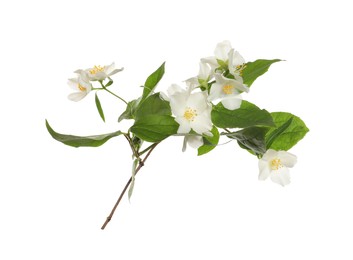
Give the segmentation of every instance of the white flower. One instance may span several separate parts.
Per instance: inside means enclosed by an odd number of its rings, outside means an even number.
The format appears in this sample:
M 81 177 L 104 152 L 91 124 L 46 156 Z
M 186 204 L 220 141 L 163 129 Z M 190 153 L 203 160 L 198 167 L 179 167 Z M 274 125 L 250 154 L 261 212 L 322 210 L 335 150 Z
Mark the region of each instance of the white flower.
M 237 79 L 237 78 L 242 76 L 242 72 L 245 67 L 245 61 L 238 51 L 235 51 L 232 47 L 230 42 L 228 41 L 225 41 L 218 43 L 216 47 L 214 52 L 215 56 L 213 56 L 201 59 L 201 61 L 210 65 L 213 71 L 218 68 L 221 67 L 224 69 L 228 69 L 231 74 Z
M 115 69 L 115 63 L 112 63 L 112 64 L 104 66 L 96 65 L 94 67 L 84 70 L 78 70 L 74 72 L 80 74 L 81 74 L 84 72 L 86 73 L 90 81 L 102 81 L 111 76 L 123 70 L 123 68 L 117 69 Z
M 234 110 L 240 107 L 242 100 L 240 93 L 243 91 L 248 92 L 249 88 L 245 85 L 243 83 L 241 78 L 236 80 L 227 78 L 222 75 L 218 73 L 215 76 L 216 82 L 211 86 L 210 93 L 208 99 L 211 101 L 217 100 L 221 100 L 224 107 L 230 110 Z
M 179 123 L 178 133 L 188 133 L 192 130 L 201 135 L 204 134 L 213 135 L 209 132 L 212 128 L 211 115 L 211 107 L 207 100 L 207 95 L 203 92 L 190 93 L 192 91 L 182 89 L 177 85 L 172 85 L 169 91 L 168 89 L 171 109 L 175 117 L 176 122 Z
M 215 56 L 213 56 L 201 59 L 202 62 L 207 63 L 210 65 L 213 71 L 221 65 L 220 63 L 222 63 L 227 64 L 229 59 L 229 53 L 232 49 L 231 43 L 228 41 L 224 41 L 219 43 L 218 43 L 214 51 Z
M 75 101 L 79 101 L 85 97 L 92 89 L 92 86 L 86 74 L 87 73 L 82 72 L 77 78 L 72 78 L 68 80 L 68 85 L 72 88 L 78 92 L 71 93 L 68 97 L 70 100 Z
M 281 185 L 284 186 L 290 183 L 290 177 L 288 168 L 292 168 L 297 162 L 297 157 L 294 155 L 285 151 L 276 151 L 272 149 L 268 149 L 263 156 L 259 161 L 259 180 L 265 180 L 270 176 L 272 181 Z
M 202 86 L 207 87 L 207 84 L 209 81 L 213 76 L 213 72 L 208 64 L 203 62 L 200 62 L 199 65 L 199 72 L 197 76 L 198 77 L 192 77 L 185 81 L 188 87 L 193 89 L 201 85 Z
M 236 79 L 240 77 L 241 79 L 243 69 L 245 68 L 245 61 L 243 57 L 239 54 L 239 52 L 232 49 L 229 53 L 229 58 L 228 67 L 229 71 Z

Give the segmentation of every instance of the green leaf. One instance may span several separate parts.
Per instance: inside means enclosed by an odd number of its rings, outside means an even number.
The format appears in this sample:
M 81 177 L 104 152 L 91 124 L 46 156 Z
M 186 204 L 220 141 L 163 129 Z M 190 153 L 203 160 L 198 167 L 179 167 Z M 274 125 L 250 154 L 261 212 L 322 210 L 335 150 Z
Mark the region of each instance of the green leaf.
M 255 105 L 247 101 L 243 100 L 240 108 L 233 110 L 229 110 L 225 108 L 221 103 L 213 107 L 211 114 L 211 118 L 214 125 L 220 128 L 244 128 L 254 126 L 274 126 L 273 120 L 271 114 L 267 111 L 263 109 L 262 110 Z
M 144 85 L 142 100 L 146 98 L 154 89 L 158 83 L 162 78 L 164 74 L 165 70 L 165 61 L 159 68 L 148 77 Z
M 211 134 L 212 132 L 213 136 L 203 136 L 203 142 L 204 144 L 198 148 L 198 156 L 203 155 L 209 152 L 214 149 L 217 145 L 219 141 L 220 135 L 218 129 L 214 125 L 211 131 Z
M 119 116 L 118 121 L 119 122 L 120 122 L 125 119 L 134 119 L 136 110 L 139 104 L 140 100 L 141 99 L 136 99 L 129 102 L 128 103 L 125 111 Z
M 139 119 L 149 115 L 170 115 L 172 114 L 169 102 L 165 101 L 160 98 L 160 93 L 158 92 L 148 97 L 140 103 L 136 111 L 136 120 L 140 120 Z
M 141 139 L 150 142 L 158 142 L 172 135 L 176 134 L 178 129 L 179 125 L 172 116 L 164 115 L 148 115 L 138 119 L 130 129 L 131 132 Z
M 109 82 L 104 86 L 107 87 L 108 87 L 113 84 L 113 80 L 110 79 Z
M 236 132 L 229 133 L 225 133 L 226 136 L 232 139 L 236 139 L 240 147 L 246 149 L 250 151 L 254 154 L 256 155 L 260 154 L 261 155 L 265 153 L 266 151 L 266 145 L 265 136 L 269 129 L 264 127 L 248 127 Z
M 276 125 L 276 127 L 271 129 L 266 135 L 267 149 L 282 150 L 286 151 L 293 147 L 299 141 L 304 137 L 309 130 L 303 121 L 298 117 L 290 113 L 282 112 L 273 112 L 271 114 Z
M 95 93 L 95 101 L 97 109 L 101 118 L 102 118 L 103 122 L 105 122 L 105 118 L 102 108 L 100 101 L 98 97 L 97 93 Z
M 132 172 L 131 181 L 128 192 L 128 198 L 130 202 L 130 199 L 132 195 L 134 187 L 135 181 L 135 176 L 136 170 L 138 163 L 138 159 L 135 159 L 132 166 Z
M 111 138 L 117 136 L 121 135 L 123 133 L 120 131 L 118 131 L 111 133 L 101 135 L 87 136 L 78 136 L 61 134 L 54 131 L 49 124 L 47 120 L 46 121 L 46 126 L 48 131 L 53 138 L 58 141 L 70 146 L 77 147 L 97 147 L 103 144 Z
M 243 69 L 242 76 L 245 85 L 246 84 L 249 88 L 257 78 L 267 72 L 270 66 L 274 63 L 281 61 L 280 59 L 268 60 L 260 59 L 253 62 L 250 62 L 246 63 L 246 67 Z
M 293 120 L 293 117 L 290 117 L 285 123 L 276 128 L 270 132 L 266 139 L 267 139 L 266 144 L 267 147 L 271 147 L 275 139 L 279 136 L 289 127 Z

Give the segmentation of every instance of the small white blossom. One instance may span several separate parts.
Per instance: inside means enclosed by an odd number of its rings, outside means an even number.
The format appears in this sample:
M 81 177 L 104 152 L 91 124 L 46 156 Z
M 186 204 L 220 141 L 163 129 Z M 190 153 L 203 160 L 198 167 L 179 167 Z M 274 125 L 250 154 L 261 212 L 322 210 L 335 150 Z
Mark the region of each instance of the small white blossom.
M 197 76 L 198 77 L 192 77 L 185 81 L 188 87 L 193 89 L 199 87 L 200 85 L 206 87 L 207 87 L 207 84 L 209 81 L 213 76 L 213 72 L 208 64 L 203 62 L 200 62 L 199 65 L 199 72 Z
M 230 73 L 237 79 L 237 78 L 241 78 L 243 69 L 245 68 L 245 61 L 243 57 L 239 54 L 239 52 L 232 49 L 229 53 L 229 57 L 228 68 Z
M 297 157 L 294 155 L 285 151 L 276 151 L 272 149 L 268 149 L 263 156 L 259 161 L 259 180 L 265 180 L 270 176 L 272 181 L 281 185 L 284 186 L 290 183 L 290 177 L 288 168 L 292 168 L 297 162 Z
M 211 107 L 207 100 L 206 93 L 202 92 L 191 93 L 191 90 L 185 90 L 181 88 L 177 85 L 172 85 L 168 91 L 170 102 L 171 109 L 175 117 L 176 122 L 179 123 L 179 127 L 177 133 L 182 133 L 186 134 L 193 130 L 200 135 L 205 134 L 212 135 L 210 132 L 212 128 L 211 115 Z
M 244 58 L 240 55 L 240 53 L 233 48 L 232 47 L 230 42 L 228 41 L 225 41 L 218 43 L 216 47 L 214 52 L 215 56 L 213 56 L 201 59 L 201 61 L 210 65 L 213 71 L 219 67 L 221 66 L 225 71 L 228 67 L 229 72 L 237 79 L 242 76 L 242 72 L 245 67 L 245 62 Z
M 213 56 L 201 59 L 201 61 L 210 65 L 213 71 L 220 66 L 220 62 L 221 63 L 227 64 L 229 59 L 229 52 L 231 51 L 232 47 L 230 42 L 228 41 L 224 41 L 219 43 L 218 43 L 214 51 L 215 56 Z
M 230 110 L 234 110 L 240 107 L 242 100 L 240 93 L 244 91 L 248 93 L 249 89 L 246 85 L 244 85 L 241 78 L 237 80 L 227 78 L 222 75 L 217 73 L 215 76 L 216 82 L 211 86 L 210 93 L 208 99 L 211 101 L 220 100 L 224 107 Z
M 77 78 L 72 78 L 68 80 L 68 85 L 73 89 L 77 91 L 73 93 L 71 93 L 68 97 L 69 99 L 76 102 L 81 100 L 92 90 L 92 86 L 86 74 L 87 73 L 81 72 L 83 73 L 79 74 Z
M 123 68 L 117 69 L 115 69 L 115 63 L 112 63 L 112 64 L 104 66 L 96 65 L 93 67 L 88 69 L 82 70 L 78 70 L 74 72 L 80 74 L 81 74 L 84 72 L 86 73 L 90 81 L 102 81 L 111 76 L 123 70 Z

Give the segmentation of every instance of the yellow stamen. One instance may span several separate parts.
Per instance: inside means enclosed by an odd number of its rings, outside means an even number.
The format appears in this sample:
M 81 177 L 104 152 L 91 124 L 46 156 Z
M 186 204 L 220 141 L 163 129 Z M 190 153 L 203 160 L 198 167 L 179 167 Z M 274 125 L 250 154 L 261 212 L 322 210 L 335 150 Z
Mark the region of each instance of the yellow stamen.
M 238 65 L 236 66 L 236 70 L 239 74 L 241 77 L 243 73 L 243 71 L 246 67 L 246 64 L 241 64 L 243 65 Z
M 190 123 L 190 121 L 194 121 L 194 120 L 197 115 L 196 110 L 189 108 L 187 108 L 184 113 L 184 118 L 188 120 Z
M 99 65 L 97 66 L 95 65 L 90 71 L 89 69 L 90 74 L 94 75 L 95 74 L 98 72 L 100 72 L 104 71 L 105 67 L 104 65 L 103 67 Z
M 233 91 L 234 87 L 230 85 L 224 85 L 222 89 L 225 94 L 229 95 L 233 93 Z
M 270 163 L 270 166 L 272 170 L 277 170 L 283 167 L 283 166 L 280 159 L 278 158 L 273 159 Z
M 86 91 L 86 88 L 84 87 L 80 84 L 77 85 L 79 86 L 77 86 L 80 91 Z

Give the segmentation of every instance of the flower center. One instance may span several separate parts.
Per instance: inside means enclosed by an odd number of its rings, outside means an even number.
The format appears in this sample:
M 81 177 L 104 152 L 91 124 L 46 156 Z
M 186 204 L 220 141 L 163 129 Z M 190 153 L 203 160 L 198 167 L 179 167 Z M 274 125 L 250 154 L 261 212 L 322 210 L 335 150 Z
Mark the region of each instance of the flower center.
M 90 74 L 94 75 L 95 74 L 98 72 L 100 72 L 104 71 L 105 67 L 103 65 L 103 67 L 99 65 L 97 67 L 96 65 L 91 69 L 89 70 Z
M 185 111 L 183 117 L 184 115 L 184 118 L 190 122 L 190 121 L 194 121 L 194 120 L 197 115 L 197 113 L 195 109 L 192 109 L 188 107 Z
M 280 159 L 278 158 L 273 159 L 270 163 L 270 166 L 272 170 L 277 170 L 283 167 L 283 166 Z
M 80 91 L 86 91 L 86 88 L 84 87 L 80 84 L 77 85 L 79 86 L 77 86 Z
M 224 85 L 222 89 L 223 91 L 226 95 L 234 94 L 233 93 L 233 91 L 234 87 L 230 85 L 225 85 L 225 87 Z

